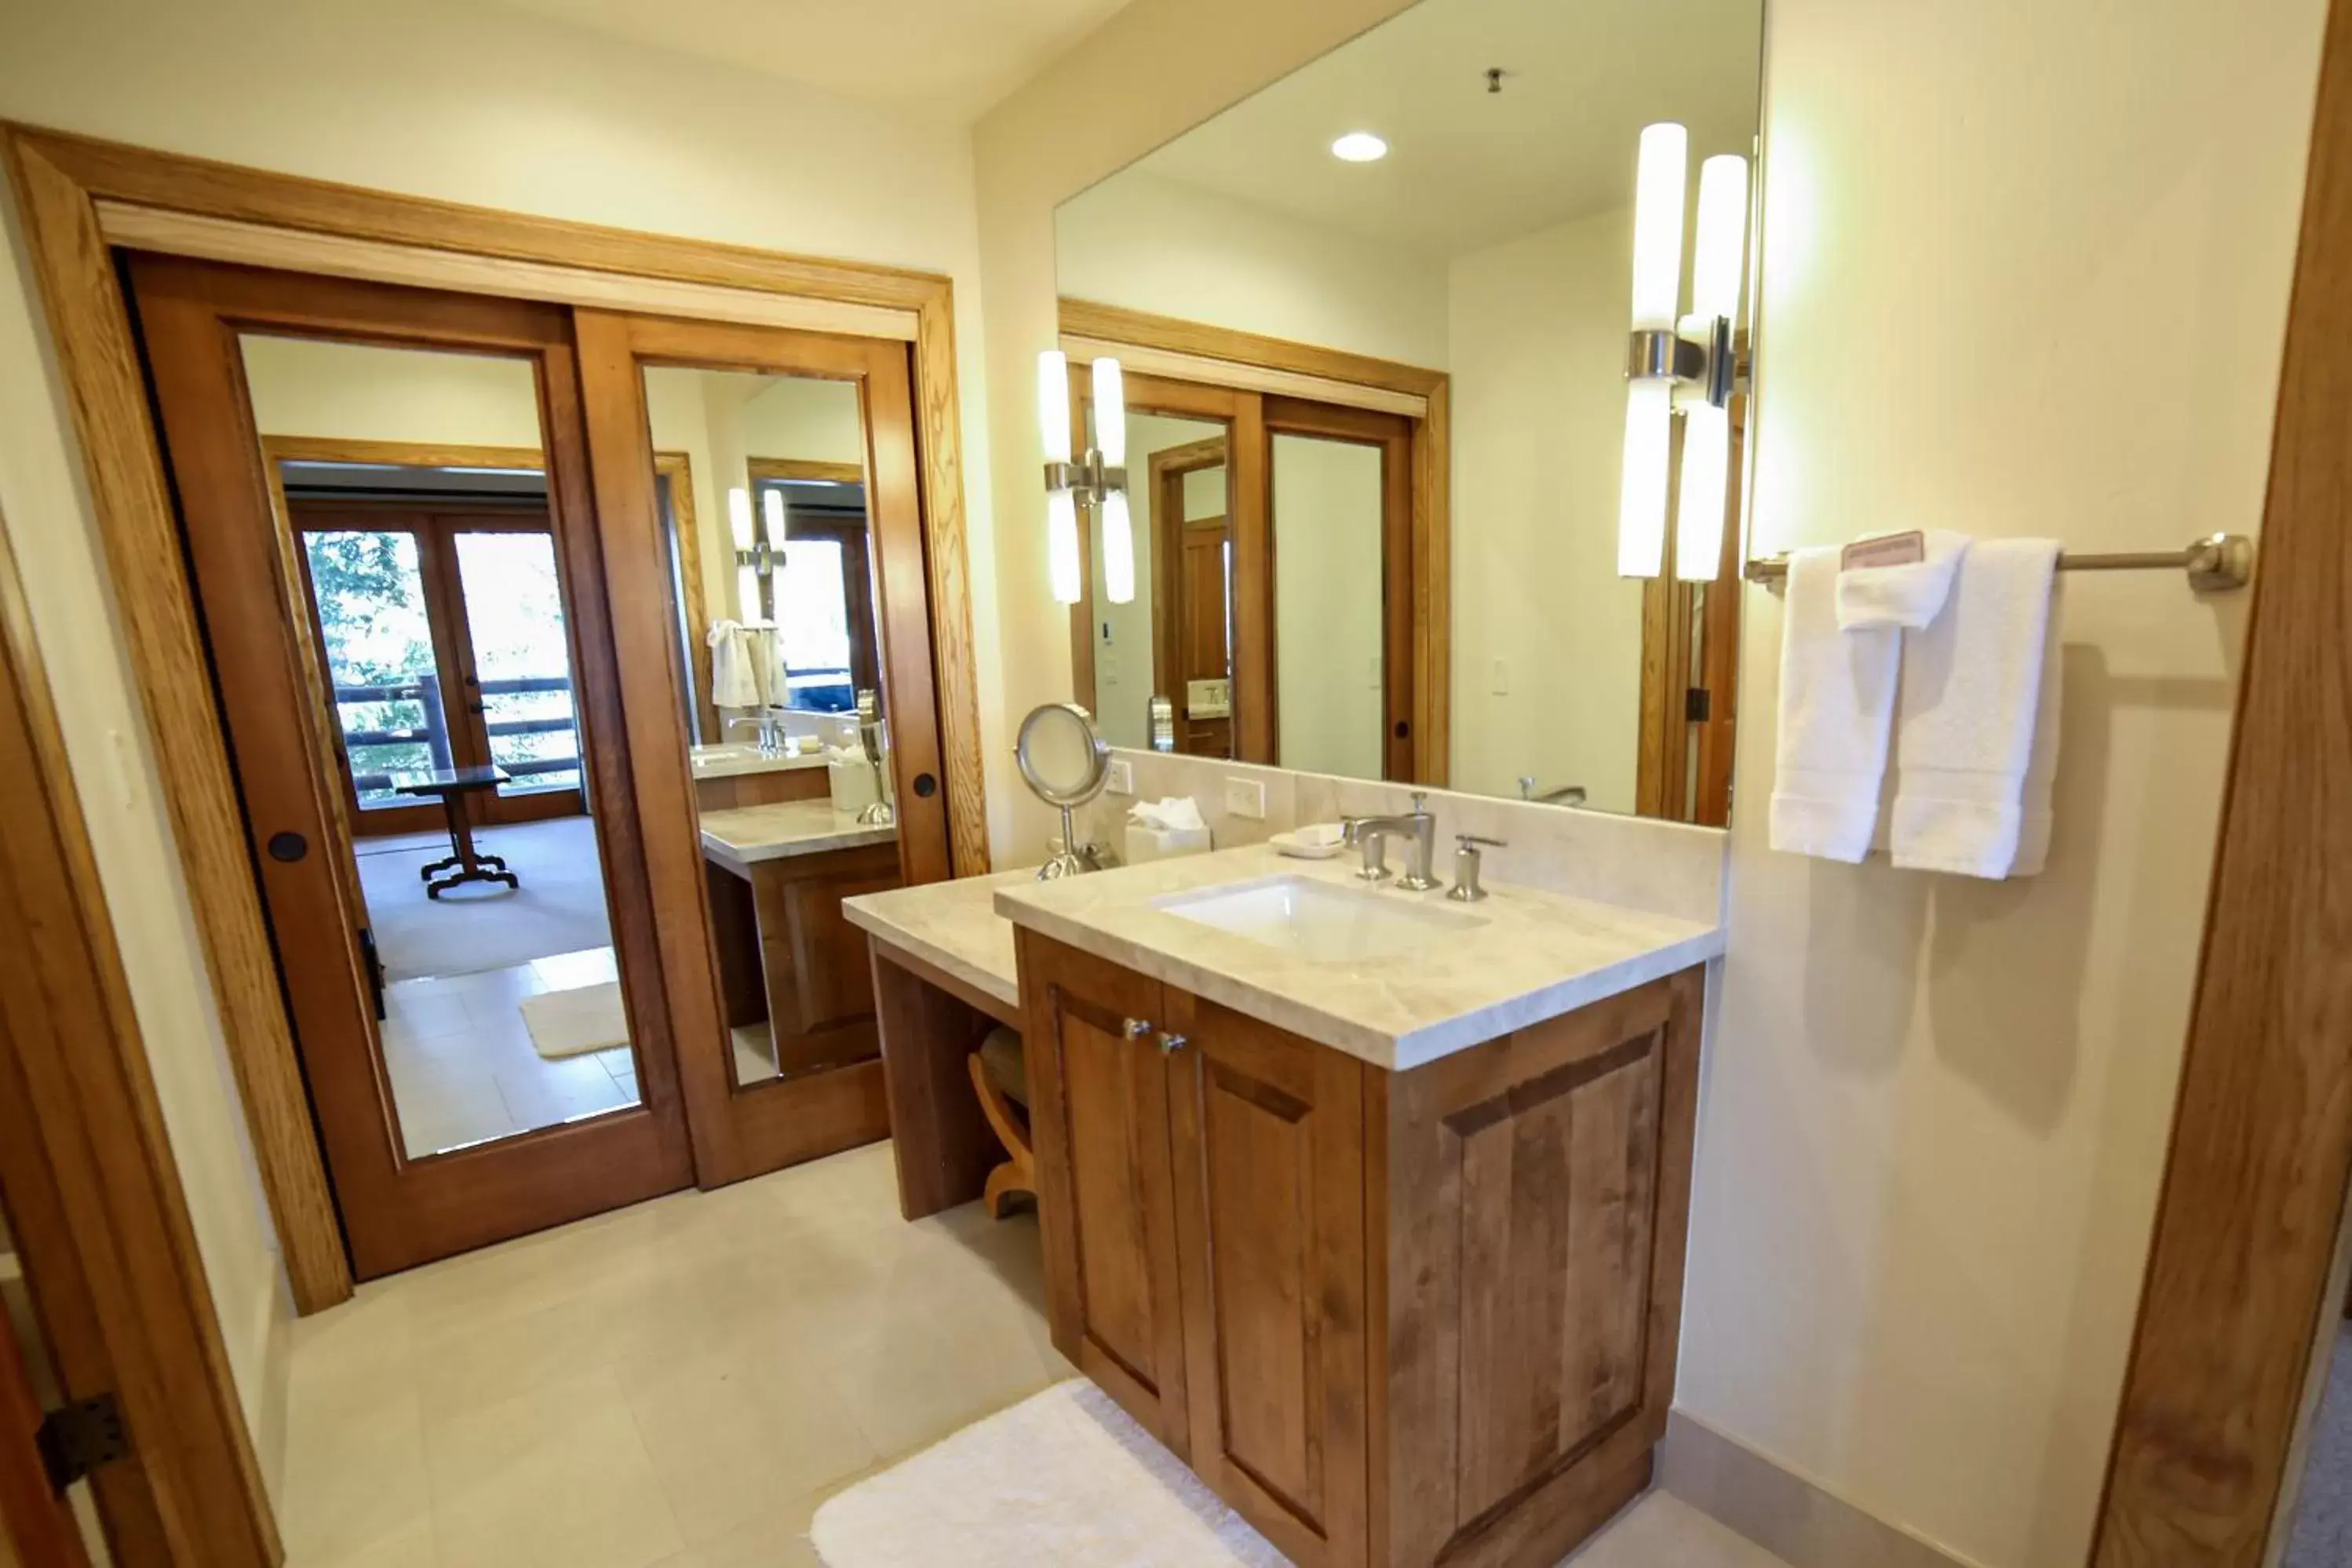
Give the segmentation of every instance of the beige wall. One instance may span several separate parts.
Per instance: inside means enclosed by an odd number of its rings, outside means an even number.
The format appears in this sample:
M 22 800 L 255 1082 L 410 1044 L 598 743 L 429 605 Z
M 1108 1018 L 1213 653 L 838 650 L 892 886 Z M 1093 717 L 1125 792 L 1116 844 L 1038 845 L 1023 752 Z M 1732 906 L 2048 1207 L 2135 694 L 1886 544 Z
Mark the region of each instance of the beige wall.
M 2046 874 L 2011 886 L 1832 865 L 1769 852 L 1759 803 L 1771 778 L 1779 600 L 1749 592 L 1727 957 L 1702 1112 L 1680 1401 L 1685 1411 L 1878 1515 L 1989 1568 L 2074 1568 L 2084 1561 L 2135 1313 L 2186 1024 L 2225 757 L 2246 595 L 2199 605 L 2171 575 L 2068 580 L 2057 839 Z M 2166 0 L 2121 11 L 2087 0 L 1999 0 L 1961 7 L 1776 0 L 1769 41 L 1756 523 L 1760 550 L 1922 524 L 1990 535 L 2048 533 L 2085 550 L 2168 549 L 2202 531 L 2254 529 L 2259 515 L 2323 5 L 2316 0 Z
M 1633 811 L 1638 763 L 1643 584 L 1616 575 L 1616 522 L 1625 395 L 1622 368 L 1632 242 L 1629 209 L 1573 221 L 1454 259 L 1449 273 L 1454 447 L 1453 788 L 1515 796 L 1519 776 L 1534 776 L 1543 789 L 1581 784 L 1593 808 Z
M 1271 515 L 1277 545 L 1275 554 L 1276 667 L 1278 755 L 1286 768 L 1371 780 L 1383 775 L 1383 453 L 1376 447 L 1279 434 L 1271 442 Z
M 1035 412 L 1035 356 L 1057 339 L 1054 207 L 1120 166 L 1297 66 L 1403 8 L 1404 0 L 1327 0 L 1313 5 L 1268 6 L 1257 0 L 1136 0 L 981 120 L 974 132 L 982 285 L 989 300 L 985 348 L 991 431 L 1004 712 L 1014 719 L 1040 702 L 1067 700 L 1071 689 L 1066 619 L 1053 615 L 1045 540 L 1045 500 L 1038 475 L 1041 447 Z M 991 803 L 1009 802 L 1013 819 L 996 839 L 1007 865 L 1041 857 L 1055 819 L 1017 783 Z
M 623 44 L 492 7 L 416 0 L 398 12 L 287 0 L 83 0 L 0 9 L 0 116 L 313 176 L 550 216 L 943 271 L 955 279 L 977 658 L 997 821 L 1013 788 L 997 670 L 990 449 L 983 417 L 971 145 L 961 132 L 911 125 L 807 87 Z M 240 1390 L 257 1415 L 273 1393 L 268 1367 L 279 1278 L 116 622 L 63 403 L 46 352 L 10 204 L 11 244 L 0 268 L 0 509 L 30 582 L 37 634 L 51 671 L 68 744 Z
M 1055 216 L 1059 292 L 1067 296 L 1440 369 L 1447 365 L 1446 270 L 1444 259 L 1284 214 L 1133 168 L 1095 185 L 1059 208 Z

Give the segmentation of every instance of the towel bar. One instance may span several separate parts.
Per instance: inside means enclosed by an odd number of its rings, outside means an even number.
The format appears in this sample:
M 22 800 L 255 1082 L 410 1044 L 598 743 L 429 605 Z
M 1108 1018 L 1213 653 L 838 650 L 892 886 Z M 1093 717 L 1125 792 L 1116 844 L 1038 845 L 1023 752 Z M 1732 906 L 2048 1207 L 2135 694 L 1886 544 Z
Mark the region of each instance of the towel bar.
M 2243 534 L 2221 533 L 2200 538 L 2179 551 L 2095 553 L 2063 552 L 2056 564 L 2059 571 L 2120 571 L 2166 569 L 2184 571 L 2194 592 L 2226 592 L 2244 587 L 2251 580 L 2254 553 L 2253 540 Z M 1769 584 L 1784 583 L 1788 567 L 1786 555 L 1748 560 L 1743 574 L 1748 581 Z

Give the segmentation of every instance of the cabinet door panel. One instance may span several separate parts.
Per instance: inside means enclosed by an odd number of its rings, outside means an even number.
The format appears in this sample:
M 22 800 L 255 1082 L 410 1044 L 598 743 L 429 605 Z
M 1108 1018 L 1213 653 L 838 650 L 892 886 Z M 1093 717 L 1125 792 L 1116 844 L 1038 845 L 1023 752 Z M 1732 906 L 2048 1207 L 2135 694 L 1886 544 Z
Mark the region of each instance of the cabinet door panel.
M 1159 1041 L 1161 988 L 1156 984 L 1023 930 L 1017 936 L 1054 1342 L 1058 1349 L 1178 1454 L 1187 1450 L 1186 1368 L 1169 1132 L 1168 1069 Z M 1142 1037 L 1129 1037 L 1129 1019 L 1154 1026 Z
M 1216 1005 L 1171 991 L 1168 1009 L 1191 1044 L 1174 1058 L 1172 1122 L 1182 1237 L 1193 1468 L 1296 1562 L 1311 1564 L 1362 1563 L 1367 1535 L 1365 1276 L 1361 1064 Z
M 1464 1565 L 1556 1560 L 1641 1486 L 1672 1400 L 1694 1121 L 1701 976 L 1696 969 L 1380 1083 L 1367 1119 L 1386 1148 L 1390 1209 L 1385 1264 L 1390 1370 L 1386 1390 L 1384 1484 L 1392 1522 L 1390 1561 Z

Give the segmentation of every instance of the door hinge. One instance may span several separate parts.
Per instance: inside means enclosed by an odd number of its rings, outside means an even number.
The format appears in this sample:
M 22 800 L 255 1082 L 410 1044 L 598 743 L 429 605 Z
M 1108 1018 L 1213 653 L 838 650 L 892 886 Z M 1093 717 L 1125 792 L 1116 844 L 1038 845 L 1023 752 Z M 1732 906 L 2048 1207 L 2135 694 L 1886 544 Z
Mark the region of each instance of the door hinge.
M 63 1406 L 46 1414 L 36 1435 L 37 1446 L 54 1488 L 59 1492 L 98 1468 L 129 1456 L 131 1443 L 118 1401 L 110 1393 Z
M 1685 720 L 1689 722 L 1701 723 L 1709 721 L 1711 710 L 1711 696 L 1709 689 L 1702 687 L 1686 688 Z

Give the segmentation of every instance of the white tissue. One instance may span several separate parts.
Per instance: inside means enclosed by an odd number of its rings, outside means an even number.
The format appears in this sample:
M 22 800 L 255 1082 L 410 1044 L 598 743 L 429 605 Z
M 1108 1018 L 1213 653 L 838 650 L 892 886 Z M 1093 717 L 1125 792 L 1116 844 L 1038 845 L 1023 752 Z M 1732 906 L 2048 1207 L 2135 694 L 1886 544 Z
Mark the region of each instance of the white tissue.
M 1129 819 L 1131 823 L 1163 831 L 1191 831 L 1202 829 L 1207 826 L 1195 802 L 1190 797 L 1169 797 L 1157 802 L 1139 802 L 1129 808 Z

